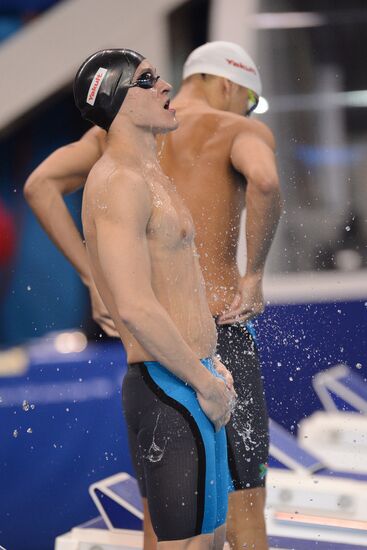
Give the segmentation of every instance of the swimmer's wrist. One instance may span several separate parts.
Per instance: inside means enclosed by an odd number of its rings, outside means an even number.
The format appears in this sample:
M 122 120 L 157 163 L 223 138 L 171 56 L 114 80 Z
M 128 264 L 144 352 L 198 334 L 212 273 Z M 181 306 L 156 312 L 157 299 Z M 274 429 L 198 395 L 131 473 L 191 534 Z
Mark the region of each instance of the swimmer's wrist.
M 95 284 L 91 273 L 89 269 L 88 271 L 87 271 L 83 273 L 79 273 L 81 279 L 84 285 L 89 289 L 95 286 Z
M 263 279 L 264 275 L 264 269 L 259 269 L 255 270 L 248 270 L 245 275 L 240 279 L 244 280 L 253 279 L 261 281 Z
M 80 274 L 80 278 L 85 287 L 90 288 L 92 285 L 92 280 L 90 276 L 84 274 Z
M 195 391 L 200 394 L 205 398 L 209 398 L 212 392 L 213 384 L 216 380 L 215 376 L 208 371 L 204 366 L 203 371 L 200 375 L 195 378 L 195 382 L 192 386 Z

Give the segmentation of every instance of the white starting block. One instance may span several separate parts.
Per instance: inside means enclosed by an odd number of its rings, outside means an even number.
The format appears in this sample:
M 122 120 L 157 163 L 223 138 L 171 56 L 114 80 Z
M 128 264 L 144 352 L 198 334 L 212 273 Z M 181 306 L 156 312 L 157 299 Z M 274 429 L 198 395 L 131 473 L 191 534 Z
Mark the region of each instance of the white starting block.
M 326 411 L 334 412 L 338 410 L 343 411 L 355 411 L 361 413 L 367 414 L 367 384 L 362 377 L 355 373 L 345 365 L 341 364 L 316 374 L 312 382 L 314 389 Z
M 367 416 L 356 413 L 338 412 L 330 412 L 318 411 L 309 417 L 301 421 L 298 436 L 298 442 L 302 448 L 311 452 L 330 469 L 340 471 L 367 474 Z
M 268 494 L 266 514 L 270 548 L 281 550 L 365 550 L 367 546 L 367 476 L 356 476 L 338 473 L 339 477 L 335 477 L 318 458 L 298 446 L 296 439 L 283 428 L 271 421 L 270 426 L 271 445 L 270 452 L 282 466 L 291 469 L 269 468 L 267 487 Z M 141 550 L 143 546 L 143 537 L 141 529 L 142 507 L 136 480 L 126 473 L 121 473 L 93 484 L 90 488 L 90 493 L 102 516 L 74 528 L 68 533 L 56 539 L 55 550 Z M 129 525 L 129 529 L 123 528 Z
M 110 531 L 107 526 L 103 521 L 101 517 L 98 517 L 74 528 L 70 532 L 56 538 L 55 545 L 55 550 L 141 550 L 143 547 L 143 535 L 142 531 L 137 531 L 125 529 Z
M 309 541 L 309 546 L 304 548 L 311 548 L 311 541 L 331 544 L 330 549 L 338 548 L 337 543 L 351 549 L 363 543 L 363 548 L 367 548 L 367 474 L 354 475 L 349 472 L 333 472 L 326 468 L 320 459 L 309 452 L 299 447 L 295 438 L 282 427 L 270 421 L 270 454 L 284 467 L 290 469 L 269 468 L 267 480 L 267 523 L 268 531 L 271 536 L 280 536 Z
M 331 477 L 345 479 L 349 479 L 367 484 L 367 474 L 362 472 L 338 471 L 334 469 L 330 469 L 314 454 L 300 447 L 296 438 L 280 425 L 270 419 L 270 456 L 279 462 L 280 468 L 285 468 L 297 473 L 304 475 L 309 475 L 316 474 L 325 477 Z M 366 509 L 366 518 L 367 516 L 367 507 Z
M 55 545 L 55 550 L 134 550 L 143 548 L 142 520 L 143 512 L 137 481 L 127 473 L 123 472 L 92 484 L 88 490 L 101 515 L 83 524 L 73 528 L 70 532 L 56 538 Z M 125 529 L 128 524 L 129 529 Z
M 107 478 L 93 484 L 89 487 L 89 493 L 109 530 L 116 530 L 126 528 L 127 521 L 131 527 L 139 528 L 140 530 L 143 518 L 143 510 L 137 480 L 128 474 L 123 472 Z
M 351 370 L 345 365 L 338 365 L 332 368 L 317 374 L 313 381 L 314 388 L 325 410 L 317 412 L 305 419 L 301 420 L 298 435 L 299 443 L 303 449 L 310 451 L 329 468 L 338 471 L 367 474 L 367 383 L 363 378 Z

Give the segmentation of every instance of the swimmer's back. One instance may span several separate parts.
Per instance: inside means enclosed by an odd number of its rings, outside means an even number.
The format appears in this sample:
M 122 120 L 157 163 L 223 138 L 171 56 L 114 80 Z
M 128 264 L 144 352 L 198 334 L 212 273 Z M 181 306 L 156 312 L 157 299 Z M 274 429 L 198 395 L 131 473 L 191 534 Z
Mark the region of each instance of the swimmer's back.
M 212 176 L 215 169 L 216 180 L 220 180 L 234 176 L 230 160 L 230 153 L 233 140 L 243 127 L 244 118 L 227 112 L 217 110 L 201 104 L 194 107 L 174 105 L 177 110 L 177 118 L 179 122 L 179 129 L 163 137 L 163 145 L 161 153 L 161 163 L 164 170 L 177 184 L 184 179 L 191 181 L 202 178 L 208 175 Z
M 268 129 L 262 123 L 228 112 L 214 109 L 202 103 L 181 104 L 174 101 L 173 105 L 177 109 L 178 129 L 164 136 L 159 146 L 161 164 L 164 172 L 173 179 L 176 187 L 192 214 L 196 230 L 195 241 L 201 257 L 200 261 L 208 290 L 208 297 L 213 313 L 219 313 L 224 304 L 231 301 L 233 292 L 228 289 L 237 287 L 238 271 L 236 257 L 241 213 L 245 205 L 245 178 L 232 167 L 231 152 L 235 138 L 242 133 L 252 135 L 256 134 L 267 139 L 266 133 Z

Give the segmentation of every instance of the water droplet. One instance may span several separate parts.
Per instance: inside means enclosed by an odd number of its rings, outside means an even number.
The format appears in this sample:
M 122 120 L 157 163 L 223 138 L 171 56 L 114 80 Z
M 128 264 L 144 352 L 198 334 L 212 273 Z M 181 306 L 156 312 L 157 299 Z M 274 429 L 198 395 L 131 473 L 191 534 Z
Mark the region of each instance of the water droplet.
M 28 410 L 29 412 L 30 406 L 30 405 L 28 401 L 27 400 L 23 400 L 22 406 L 23 410 L 27 412 Z
M 356 363 L 356 367 L 357 369 L 361 369 L 362 368 L 362 364 L 360 363 Z
M 348 233 L 349 232 L 351 228 L 349 227 L 351 226 L 346 226 L 345 229 Z
M 27 430 L 28 435 L 29 434 L 33 433 L 33 431 L 31 427 L 30 426 Z
M 17 438 L 19 434 L 18 430 L 15 429 L 13 432 L 13 437 L 16 438 Z
M 29 285 L 26 287 L 27 291 L 30 291 L 31 290 L 31 286 Z

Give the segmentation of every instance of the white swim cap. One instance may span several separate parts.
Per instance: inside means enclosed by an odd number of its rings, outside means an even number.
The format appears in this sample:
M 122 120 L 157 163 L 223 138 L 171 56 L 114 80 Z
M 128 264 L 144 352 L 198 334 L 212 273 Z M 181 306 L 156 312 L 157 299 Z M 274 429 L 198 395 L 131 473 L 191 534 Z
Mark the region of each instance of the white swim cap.
M 205 44 L 195 49 L 188 57 L 184 65 L 183 72 L 183 79 L 195 74 L 208 74 L 223 77 L 241 86 L 251 89 L 259 96 L 261 95 L 262 87 L 260 78 L 257 67 L 251 58 L 242 47 L 234 43 L 223 41 L 213 41 Z

